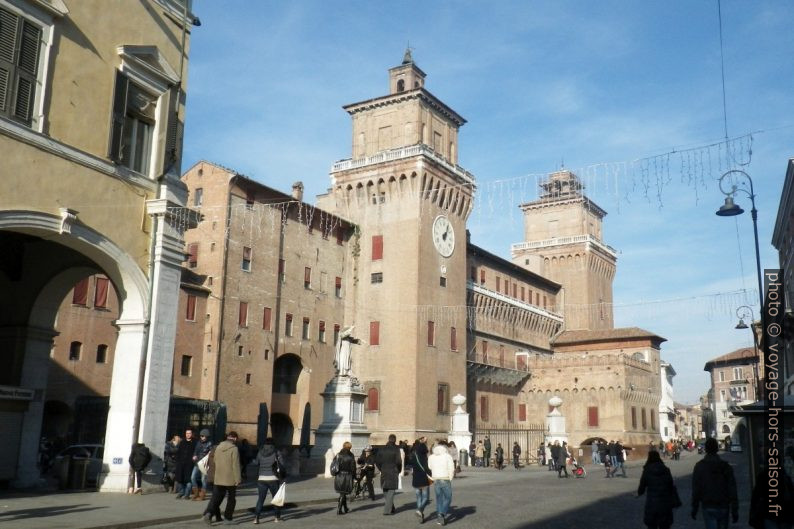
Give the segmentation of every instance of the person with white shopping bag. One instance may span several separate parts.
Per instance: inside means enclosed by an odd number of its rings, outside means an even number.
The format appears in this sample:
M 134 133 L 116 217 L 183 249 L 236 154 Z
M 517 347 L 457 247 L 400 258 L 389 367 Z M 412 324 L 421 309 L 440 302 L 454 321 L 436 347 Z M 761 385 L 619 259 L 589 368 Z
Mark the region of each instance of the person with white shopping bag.
M 256 460 L 259 467 L 257 484 L 258 496 L 255 511 L 255 517 L 254 524 L 259 524 L 264 503 L 268 490 L 272 495 L 271 503 L 274 507 L 275 522 L 281 522 L 281 508 L 284 504 L 285 496 L 285 490 L 286 466 L 283 458 L 276 448 L 272 438 L 267 438 L 259 450 Z

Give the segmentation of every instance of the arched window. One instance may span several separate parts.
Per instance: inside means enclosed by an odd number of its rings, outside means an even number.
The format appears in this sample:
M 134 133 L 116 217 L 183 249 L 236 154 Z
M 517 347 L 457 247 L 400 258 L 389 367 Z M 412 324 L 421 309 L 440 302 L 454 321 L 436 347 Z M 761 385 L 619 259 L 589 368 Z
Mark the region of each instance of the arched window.
M 729 434 L 730 432 L 730 428 L 726 423 L 722 428 L 722 433 Z
M 377 388 L 373 387 L 368 389 L 367 396 L 366 411 L 379 411 L 379 391 Z
M 273 371 L 273 393 L 295 394 L 297 391 L 297 384 L 302 368 L 301 360 L 296 355 L 289 354 L 281 356 L 275 361 Z
M 397 81 L 397 92 L 401 92 L 404 91 L 405 87 L 405 83 L 404 80 L 401 79 Z
M 69 360 L 77 361 L 80 360 L 82 345 L 82 343 L 78 341 L 74 341 L 70 343 L 69 356 Z

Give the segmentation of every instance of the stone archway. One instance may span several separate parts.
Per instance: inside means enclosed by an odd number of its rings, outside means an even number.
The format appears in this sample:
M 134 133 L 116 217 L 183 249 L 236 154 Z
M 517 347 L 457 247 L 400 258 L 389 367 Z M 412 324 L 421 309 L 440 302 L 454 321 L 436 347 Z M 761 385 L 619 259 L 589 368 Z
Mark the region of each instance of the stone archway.
M 288 415 L 280 413 L 274 413 L 270 419 L 272 437 L 276 446 L 283 447 L 292 445 L 294 432 L 294 426 L 292 420 Z

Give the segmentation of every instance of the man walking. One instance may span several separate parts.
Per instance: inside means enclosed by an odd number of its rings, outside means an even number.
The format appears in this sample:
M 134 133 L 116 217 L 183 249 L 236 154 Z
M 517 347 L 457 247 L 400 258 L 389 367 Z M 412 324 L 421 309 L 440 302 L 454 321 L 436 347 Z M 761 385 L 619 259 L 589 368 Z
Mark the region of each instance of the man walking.
M 226 435 L 226 440 L 222 442 L 214 449 L 213 464 L 213 488 L 212 497 L 207 508 L 204 513 L 203 518 L 205 524 L 211 525 L 212 516 L 220 513 L 220 505 L 228 492 L 228 498 L 224 512 L 225 524 L 232 524 L 233 515 L 236 504 L 236 488 L 241 482 L 241 471 L 239 453 L 236 445 L 238 437 L 236 431 L 231 431 Z
M 194 464 L 193 457 L 196 445 L 196 440 L 193 436 L 193 432 L 191 428 L 187 428 L 183 439 L 178 444 L 175 457 L 176 461 L 175 479 L 176 499 L 190 499 L 191 479 Z
M 708 438 L 705 443 L 706 454 L 703 459 L 695 464 L 692 480 L 692 508 L 691 515 L 694 520 L 697 516 L 698 509 L 702 503 L 703 520 L 707 529 L 727 529 L 729 509 L 733 523 L 738 523 L 738 502 L 737 487 L 733 470 L 730 465 L 718 456 L 718 444 L 715 438 Z
M 186 496 L 190 496 L 191 486 L 195 491 L 191 499 L 198 501 L 203 501 L 206 497 L 208 482 L 207 474 L 201 472 L 198 464 L 204 457 L 208 455 L 212 447 L 212 442 L 209 438 L 210 433 L 208 429 L 201 429 L 199 437 L 199 441 L 196 445 L 192 459 L 194 463 L 191 478 L 191 483 L 188 487 L 188 492 L 185 493 Z
M 384 492 L 384 515 L 391 515 L 395 513 L 394 500 L 395 491 L 398 487 L 399 483 L 399 475 L 402 469 L 400 449 L 396 446 L 396 436 L 392 433 L 388 439 L 388 443 L 376 453 L 376 464 L 381 473 L 381 485 Z
M 591 451 L 592 463 L 596 465 L 600 464 L 599 449 L 599 445 L 597 440 L 593 440 L 591 444 Z
M 487 434 L 484 439 L 484 451 L 485 465 L 483 466 L 489 467 L 490 465 L 491 452 L 492 448 L 491 442 Z
M 446 518 L 451 503 L 452 493 L 452 480 L 454 476 L 454 462 L 448 452 L 446 441 L 440 441 L 433 449 L 432 454 L 428 459 L 428 466 L 433 479 L 435 492 L 437 516 L 437 524 L 442 525 L 446 525 Z

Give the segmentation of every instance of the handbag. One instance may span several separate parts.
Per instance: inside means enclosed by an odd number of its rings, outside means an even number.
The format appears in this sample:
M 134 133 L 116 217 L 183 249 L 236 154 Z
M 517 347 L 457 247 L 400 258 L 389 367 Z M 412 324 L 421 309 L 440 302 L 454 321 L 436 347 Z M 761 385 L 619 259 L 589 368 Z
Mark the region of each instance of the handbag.
M 287 474 L 286 470 L 282 464 L 279 461 L 278 457 L 276 457 L 272 465 L 272 471 L 275 477 L 276 477 L 280 480 L 284 480 L 286 478 Z
M 197 462 L 197 466 L 199 470 L 201 473 L 206 475 L 209 469 L 209 453 L 202 458 L 202 459 Z
M 331 476 L 335 476 L 339 474 L 339 466 L 338 455 L 333 457 L 329 470 L 329 474 L 330 472 Z
M 270 504 L 276 506 L 283 507 L 286 499 L 285 483 L 282 483 L 279 488 L 276 494 L 272 498 Z

